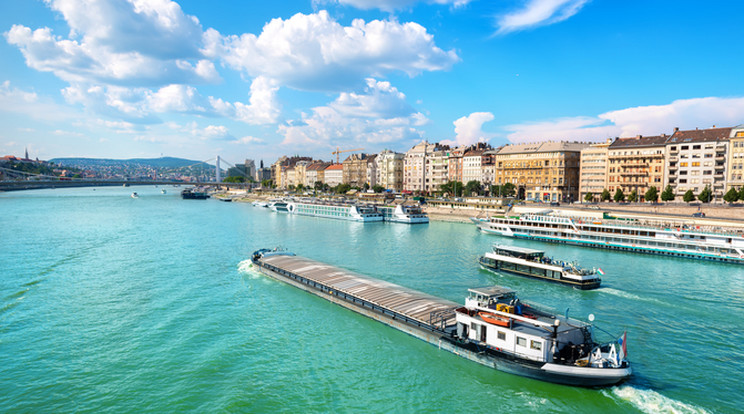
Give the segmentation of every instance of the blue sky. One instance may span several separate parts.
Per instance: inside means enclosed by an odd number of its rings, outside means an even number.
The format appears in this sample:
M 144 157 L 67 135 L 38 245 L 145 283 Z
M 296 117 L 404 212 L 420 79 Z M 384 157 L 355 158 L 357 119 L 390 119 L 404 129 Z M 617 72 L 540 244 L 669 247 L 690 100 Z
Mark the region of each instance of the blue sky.
M 366 153 L 389 149 L 403 152 L 422 140 L 464 145 L 486 140 L 493 145 L 551 140 L 604 141 L 607 137 L 670 134 L 674 127 L 687 129 L 744 124 L 744 59 L 740 18 L 744 13 L 744 2 L 551 0 L 315 0 L 278 2 L 170 0 L 0 0 L 0 154 L 22 155 L 27 146 L 31 156 L 43 159 L 70 156 L 121 158 L 171 156 L 207 160 L 219 155 L 233 164 L 247 158 L 272 162 L 280 155 L 308 155 L 329 161 L 334 148 L 364 148 Z

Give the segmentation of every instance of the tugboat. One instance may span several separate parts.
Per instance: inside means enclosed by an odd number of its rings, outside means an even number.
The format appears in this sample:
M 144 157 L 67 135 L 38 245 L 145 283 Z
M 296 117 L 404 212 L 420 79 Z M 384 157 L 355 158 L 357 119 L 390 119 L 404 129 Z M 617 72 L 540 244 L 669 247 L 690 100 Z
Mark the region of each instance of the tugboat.
M 603 274 L 602 269 L 588 269 L 582 268 L 574 262 L 568 262 L 552 259 L 544 255 L 544 251 L 512 246 L 493 244 L 493 252 L 488 252 L 479 258 L 480 265 L 488 270 L 502 271 L 522 276 L 559 283 L 583 290 L 594 289 L 600 287 L 601 279 L 598 274 Z
M 557 315 L 520 301 L 513 290 L 497 286 L 471 289 L 464 306 L 450 301 L 323 263 L 297 256 L 293 253 L 277 249 L 259 249 L 251 255 L 252 266 L 265 275 L 301 289 L 430 343 L 442 349 L 495 369 L 539 380 L 568 385 L 590 387 L 613 386 L 631 377 L 632 370 L 627 359 L 626 334 L 602 344 L 595 340 L 593 325 L 565 316 Z

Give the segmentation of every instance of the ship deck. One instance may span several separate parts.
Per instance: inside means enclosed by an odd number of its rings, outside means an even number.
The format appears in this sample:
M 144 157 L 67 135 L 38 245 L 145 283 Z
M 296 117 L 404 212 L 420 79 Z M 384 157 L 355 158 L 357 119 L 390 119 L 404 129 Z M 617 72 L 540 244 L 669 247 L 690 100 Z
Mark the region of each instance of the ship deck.
M 379 307 L 384 313 L 402 316 L 413 320 L 432 329 L 438 330 L 456 323 L 454 309 L 460 306 L 459 304 L 385 281 L 368 277 L 340 268 L 297 256 L 277 255 L 265 257 L 260 260 L 264 266 L 273 271 L 273 267 L 323 286 L 313 286 L 326 290 L 335 295 L 354 302 L 360 301 L 360 306 L 368 306 Z M 436 315 L 440 315 L 439 319 L 435 320 Z

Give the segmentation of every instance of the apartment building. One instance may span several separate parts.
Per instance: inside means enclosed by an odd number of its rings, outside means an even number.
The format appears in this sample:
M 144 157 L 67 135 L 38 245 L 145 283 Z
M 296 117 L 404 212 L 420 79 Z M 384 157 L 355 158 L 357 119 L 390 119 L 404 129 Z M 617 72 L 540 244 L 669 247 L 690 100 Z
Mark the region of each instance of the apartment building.
M 744 186 L 744 124 L 732 128 L 729 137 L 729 147 L 727 163 L 727 167 L 728 173 L 726 191 L 730 188 L 735 188 L 738 190 Z
M 495 156 L 495 184 L 500 185 L 511 183 L 516 186 L 518 199 L 535 199 L 543 201 L 573 201 L 578 198 L 580 161 L 580 152 L 590 144 L 575 142 L 544 142 L 540 143 L 507 145 L 501 148 Z
M 389 150 L 384 150 L 375 157 L 376 167 L 376 183 L 386 189 L 400 192 L 403 188 L 403 167 L 405 155 Z
M 607 187 L 613 195 L 619 187 L 627 197 L 634 190 L 638 196 L 638 201 L 642 200 L 647 190 L 652 186 L 656 187 L 659 192 L 664 191 L 666 142 L 670 137 L 663 134 L 658 136 L 639 136 L 627 138 L 617 138 L 608 148 L 608 160 Z
M 609 189 L 607 184 L 608 172 L 608 148 L 613 141 L 611 138 L 605 142 L 593 144 L 581 151 L 580 160 L 579 201 L 584 201 L 587 194 L 591 192 L 593 201 L 599 201 L 602 193 L 605 189 Z
M 726 169 L 729 140 L 733 127 L 723 128 L 699 129 L 684 131 L 675 128 L 674 132 L 666 142 L 667 164 L 668 175 L 665 185 L 667 184 L 674 188 L 676 199 L 681 200 L 683 195 L 690 189 L 697 196 L 706 186 L 711 188 L 712 194 L 711 201 L 721 200 L 726 190 Z
M 423 141 L 406 152 L 404 159 L 404 174 L 403 191 L 432 193 L 441 190 L 440 185 L 446 183 L 449 177 L 448 172 L 448 155 L 450 152 L 450 147 L 437 144 L 430 144 L 426 141 Z

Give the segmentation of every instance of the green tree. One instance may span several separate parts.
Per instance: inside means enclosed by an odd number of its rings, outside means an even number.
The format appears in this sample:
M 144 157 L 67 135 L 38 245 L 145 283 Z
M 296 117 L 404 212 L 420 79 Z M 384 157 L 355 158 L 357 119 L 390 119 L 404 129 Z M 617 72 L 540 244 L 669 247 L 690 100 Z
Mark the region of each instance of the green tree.
M 625 196 L 624 193 L 621 188 L 617 188 L 617 189 L 613 197 L 614 201 L 616 202 L 620 202 L 625 200 Z
M 659 195 L 658 190 L 655 186 L 651 186 L 646 192 L 644 196 L 645 201 L 656 202 L 657 202 Z
M 298 192 L 302 192 L 304 189 L 305 188 L 303 184 L 301 183 L 300 183 L 296 185 L 296 191 Z
M 314 185 L 314 189 L 317 190 L 322 190 L 324 185 L 324 183 L 320 181 L 315 181 Z
M 261 186 L 267 188 L 273 188 L 273 181 L 270 179 L 266 179 L 261 181 Z
M 604 203 L 604 201 L 608 201 L 611 199 L 611 195 L 608 189 L 605 188 L 601 194 L 600 198 Z
M 688 203 L 694 200 L 695 198 L 694 193 L 691 191 L 693 190 L 688 190 L 683 196 L 683 201 Z
M 344 194 L 351 190 L 351 188 L 350 184 L 346 183 L 342 183 L 342 184 L 337 185 L 334 190 L 335 193 L 340 194 Z
M 492 185 L 490 190 L 491 192 L 491 196 L 509 197 L 513 197 L 516 193 L 516 188 L 514 184 L 510 183 L 506 183 L 502 185 Z
M 732 187 L 723 197 L 725 201 L 729 203 L 733 203 L 739 200 L 739 192 Z
M 739 191 L 738 196 L 739 200 L 744 200 L 744 186 L 742 186 Z
M 701 192 L 698 196 L 698 199 L 702 202 L 707 203 L 711 201 L 712 196 L 712 192 L 709 186 L 706 186 Z
M 385 189 L 384 187 L 379 185 L 376 185 L 372 187 L 372 190 L 376 193 L 382 193 Z
M 636 189 L 632 190 L 628 197 L 628 201 L 633 202 L 639 201 L 638 200 L 638 195 Z
M 675 198 L 674 190 L 672 189 L 671 185 L 668 185 L 665 190 L 661 193 L 661 200 L 666 202 L 667 201 L 673 201 Z
M 453 196 L 457 197 L 461 195 L 465 189 L 465 186 L 461 182 L 457 181 L 450 181 L 446 183 L 441 185 L 440 184 L 440 188 L 443 193 L 453 194 Z
M 475 193 L 476 195 L 480 195 L 481 193 L 481 184 L 479 181 L 475 180 L 470 180 L 465 186 L 465 192 L 467 195 L 471 195 Z
M 592 202 L 594 197 L 593 193 L 589 192 L 587 192 L 584 198 L 584 200 L 588 202 Z
M 241 176 L 230 176 L 223 179 L 224 184 L 225 183 L 241 183 L 245 182 L 245 178 Z

